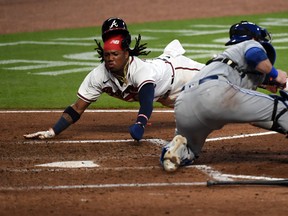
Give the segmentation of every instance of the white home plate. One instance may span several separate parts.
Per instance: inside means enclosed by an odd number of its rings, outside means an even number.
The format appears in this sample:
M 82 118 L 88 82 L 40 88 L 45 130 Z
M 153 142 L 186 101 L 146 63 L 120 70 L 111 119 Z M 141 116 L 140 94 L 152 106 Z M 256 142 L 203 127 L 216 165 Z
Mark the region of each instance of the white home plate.
M 93 161 L 65 161 L 61 162 L 55 162 L 43 164 L 36 165 L 34 166 L 47 167 L 52 167 L 69 168 L 82 168 L 95 167 L 99 167 L 99 165 L 94 163 Z

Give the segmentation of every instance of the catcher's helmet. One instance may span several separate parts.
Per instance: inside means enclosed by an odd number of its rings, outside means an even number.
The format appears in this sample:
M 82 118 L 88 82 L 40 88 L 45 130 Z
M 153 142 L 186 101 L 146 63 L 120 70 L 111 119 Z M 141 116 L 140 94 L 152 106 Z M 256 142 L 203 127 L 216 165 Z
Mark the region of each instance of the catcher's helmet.
M 259 43 L 266 42 L 270 42 L 271 40 L 271 36 L 267 31 L 267 30 L 253 23 L 246 21 L 242 21 L 239 23 L 237 23 L 231 26 L 229 31 L 230 39 L 225 45 L 227 46 L 228 45 L 236 44 L 247 40 L 254 39 L 257 41 L 261 42 Z
M 129 31 L 128 31 L 126 23 L 120 18 L 114 17 L 112 17 L 108 19 L 104 21 L 104 22 L 102 25 L 102 38 L 105 43 L 105 41 L 110 35 L 115 34 L 122 34 L 124 37 L 129 36 L 130 38 L 130 43 L 131 41 L 131 37 Z

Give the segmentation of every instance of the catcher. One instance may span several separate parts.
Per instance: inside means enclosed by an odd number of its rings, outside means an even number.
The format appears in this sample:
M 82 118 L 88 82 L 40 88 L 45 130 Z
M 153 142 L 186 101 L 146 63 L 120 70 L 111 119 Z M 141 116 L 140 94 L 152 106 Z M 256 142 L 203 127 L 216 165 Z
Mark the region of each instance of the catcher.
M 137 56 L 142 55 L 147 55 L 150 53 L 146 51 L 146 44 L 140 44 L 141 37 L 140 34 L 136 40 L 134 49 L 130 49 L 131 37 L 126 24 L 121 18 L 110 18 L 105 20 L 102 26 L 102 37 L 104 45 L 102 47 L 101 43 L 95 40 L 97 45 L 96 49 L 101 59 L 101 64 L 88 74 L 80 86 L 77 94 L 78 98 L 75 103 L 67 107 L 60 118 L 55 125 L 47 130 L 24 135 L 26 139 L 38 138 L 42 139 L 51 138 L 59 134 L 72 124 L 78 121 L 81 116 L 92 102 L 96 102 L 102 93 L 106 93 L 111 96 L 127 101 L 139 101 L 140 105 L 139 111 L 134 124 L 129 127 L 129 131 L 133 139 L 138 141 L 142 139 L 145 127 L 153 111 L 153 102 L 157 101 L 168 107 L 173 107 L 175 100 L 184 84 L 190 80 L 204 65 L 188 58 L 183 55 L 185 51 L 179 41 L 175 40 L 166 46 L 164 53 L 157 58 L 149 60 L 142 60 Z
M 207 137 L 212 132 L 221 128 L 228 123 L 252 123 L 257 126 L 287 135 L 288 129 L 288 96 L 286 92 L 282 90 L 286 86 L 287 76 L 286 72 L 276 68 L 273 66 L 276 59 L 275 51 L 270 42 L 271 38 L 267 30 L 253 23 L 245 21 L 242 21 L 231 26 L 230 31 L 230 40 L 225 44 L 230 46 L 215 58 L 208 61 L 206 66 L 201 69 L 183 89 L 182 93 L 177 97 L 174 110 L 175 110 L 177 134 L 172 141 L 163 148 L 160 160 L 166 171 L 175 171 L 179 166 L 192 164 L 199 155 Z M 276 88 L 280 88 L 280 96 L 276 95 L 269 95 L 255 91 L 259 85 L 275 92 Z

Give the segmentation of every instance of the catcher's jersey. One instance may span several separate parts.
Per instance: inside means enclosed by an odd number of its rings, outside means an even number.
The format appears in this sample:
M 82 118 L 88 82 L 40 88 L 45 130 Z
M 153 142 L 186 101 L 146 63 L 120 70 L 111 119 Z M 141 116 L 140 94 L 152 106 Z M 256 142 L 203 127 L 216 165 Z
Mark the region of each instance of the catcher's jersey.
M 238 65 L 236 72 L 232 67 L 228 67 L 224 64 L 220 62 L 213 62 L 205 67 L 197 77 L 197 78 L 201 78 L 212 75 L 221 75 L 225 77 L 230 82 L 242 88 L 251 89 L 255 90 L 263 81 L 265 77 L 265 75 L 250 68 L 245 59 L 245 54 L 247 50 L 253 47 L 257 47 L 262 49 L 266 52 L 263 46 L 258 42 L 253 40 L 249 40 L 234 45 L 227 48 L 223 53 L 219 54 L 216 58 L 229 58 Z
M 104 63 L 102 63 L 88 74 L 80 86 L 77 96 L 88 103 L 96 101 L 102 93 L 106 93 L 111 96 L 127 101 L 138 101 L 138 93 L 142 86 L 148 83 L 153 83 L 155 86 L 155 90 L 154 101 L 158 101 L 164 105 L 172 107 L 174 106 L 174 102 L 184 84 L 186 84 L 204 65 L 188 58 L 182 55 L 181 52 L 172 54 L 165 51 L 162 55 L 155 59 L 143 60 L 134 56 L 129 56 L 128 68 L 126 76 L 126 81 L 121 85 L 119 81 L 107 70 Z M 176 45 L 172 42 L 172 48 Z M 177 44 L 175 48 L 179 48 L 179 44 Z
M 245 54 L 250 47 L 259 47 L 265 51 L 261 44 L 253 40 L 248 40 L 228 47 L 224 52 L 220 54 L 217 58 L 229 58 L 239 65 L 234 70 L 231 66 L 223 62 L 215 61 L 202 68 L 185 87 L 182 92 L 177 98 L 175 105 L 175 114 L 177 130 L 178 134 L 185 136 L 187 140 L 187 144 L 195 155 L 199 155 L 204 144 L 208 136 L 212 131 L 217 130 L 229 123 L 248 123 L 257 122 L 259 126 L 269 130 L 272 126 L 273 122 L 273 113 L 277 115 L 287 109 L 286 105 L 281 102 L 275 106 L 274 98 L 265 94 L 254 90 L 262 81 L 265 76 L 251 69 L 245 60 Z M 284 111 L 284 115 L 280 114 L 277 122 L 284 131 L 288 131 L 288 113 Z M 254 57 L 259 58 L 256 54 Z

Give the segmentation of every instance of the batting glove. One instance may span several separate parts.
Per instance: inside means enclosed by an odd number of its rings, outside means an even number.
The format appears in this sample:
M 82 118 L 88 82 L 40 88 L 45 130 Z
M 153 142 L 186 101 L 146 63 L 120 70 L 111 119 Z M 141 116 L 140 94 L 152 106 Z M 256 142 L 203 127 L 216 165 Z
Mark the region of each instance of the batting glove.
M 53 129 L 51 127 L 50 129 L 46 131 L 42 131 L 34 133 L 24 135 L 24 138 L 29 139 L 47 139 L 55 137 L 55 133 Z
M 144 130 L 145 126 L 140 122 L 138 122 L 134 124 L 129 127 L 129 131 L 132 138 L 138 141 L 142 139 L 144 132 Z

